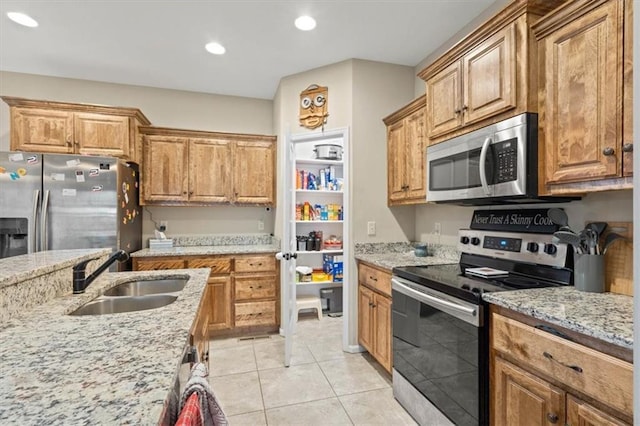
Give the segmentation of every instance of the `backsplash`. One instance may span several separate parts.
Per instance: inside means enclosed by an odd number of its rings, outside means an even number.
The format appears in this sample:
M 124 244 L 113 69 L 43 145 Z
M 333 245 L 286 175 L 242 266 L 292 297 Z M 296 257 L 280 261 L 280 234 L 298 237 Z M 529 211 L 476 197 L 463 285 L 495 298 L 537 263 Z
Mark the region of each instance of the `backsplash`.
M 426 244 L 423 242 L 395 242 L 391 243 L 354 243 L 354 255 L 392 253 L 400 253 L 413 252 L 414 248 L 416 244 Z M 447 259 L 458 260 L 459 258 L 459 252 L 455 246 L 432 243 L 428 243 L 427 248 L 428 256 L 433 256 Z

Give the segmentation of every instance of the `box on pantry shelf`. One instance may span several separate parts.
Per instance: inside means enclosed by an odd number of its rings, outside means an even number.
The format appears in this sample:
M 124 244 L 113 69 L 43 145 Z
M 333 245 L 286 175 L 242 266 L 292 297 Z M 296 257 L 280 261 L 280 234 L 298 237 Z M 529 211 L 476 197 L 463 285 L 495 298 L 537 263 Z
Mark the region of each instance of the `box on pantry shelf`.
M 343 255 L 335 255 L 323 254 L 323 269 L 325 273 L 329 274 L 334 282 L 341 282 L 343 279 Z

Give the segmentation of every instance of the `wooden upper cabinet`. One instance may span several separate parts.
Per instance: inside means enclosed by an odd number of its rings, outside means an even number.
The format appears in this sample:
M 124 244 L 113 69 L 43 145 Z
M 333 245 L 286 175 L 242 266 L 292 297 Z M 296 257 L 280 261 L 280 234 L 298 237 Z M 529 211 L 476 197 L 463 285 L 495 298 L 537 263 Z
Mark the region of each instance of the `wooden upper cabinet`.
M 251 204 L 270 205 L 274 203 L 275 183 L 275 141 L 273 139 L 262 141 L 236 141 L 234 146 L 233 163 L 233 174 L 234 202 L 242 204 Z
M 128 157 L 130 152 L 129 141 L 129 119 L 128 117 L 89 113 L 76 113 L 74 119 L 74 130 L 76 149 L 79 154 L 88 155 L 108 155 L 118 157 Z
M 69 112 L 43 109 L 11 107 L 11 150 L 18 150 L 68 154 L 73 153 L 73 114 Z
M 233 134 L 152 127 L 140 127 L 144 143 L 145 159 L 142 176 L 142 203 L 161 205 L 205 205 L 229 203 L 260 205 L 273 205 L 275 198 L 275 160 L 276 138 L 271 136 Z
M 189 143 L 189 199 L 193 201 L 218 203 L 231 202 L 231 197 L 231 142 L 226 140 L 206 139 L 191 139 Z
M 96 105 L 41 101 L 10 97 L 1 97 L 10 106 L 11 124 L 11 150 L 36 152 L 70 154 L 113 156 L 137 162 L 141 161 L 137 139 L 137 126 L 151 124 L 148 120 L 138 109 L 132 108 L 110 107 Z
M 188 138 L 152 135 L 143 137 L 143 145 L 144 159 L 142 177 L 142 193 L 145 201 L 151 202 L 156 201 L 187 201 L 189 196 L 188 181 Z
M 462 70 L 460 61 L 457 61 L 426 81 L 426 90 L 428 102 L 427 113 L 428 136 L 431 138 L 444 134 L 461 127 L 463 123 L 461 111 L 462 99 L 461 93 L 462 87 Z
M 515 70 L 516 64 L 515 23 L 512 23 L 488 39 L 463 57 L 462 61 L 463 75 L 463 91 L 462 116 L 465 124 L 470 124 L 512 108 L 516 107 L 516 93 L 518 89 Z
M 537 44 L 530 30 L 533 23 L 562 3 L 565 0 L 514 0 L 494 16 L 461 40 L 417 75 L 426 82 L 427 145 L 434 144 L 525 112 L 538 112 L 537 91 Z
M 630 1 L 626 3 L 622 0 L 598 1 L 591 0 L 570 2 L 533 27 L 539 41 L 540 63 L 544 73 L 540 73 L 540 128 L 540 142 L 544 151 L 544 168 L 541 172 L 545 178 L 546 189 L 550 194 L 571 192 L 571 183 L 588 182 L 582 185 L 573 185 L 574 193 L 603 189 L 629 188 L 632 182 L 610 180 L 631 175 L 631 162 L 632 140 L 630 119 L 624 123 L 629 129 L 623 129 L 623 118 L 630 113 L 631 103 L 624 100 L 631 97 L 630 82 L 624 82 L 631 72 L 631 64 L 626 64 L 624 58 L 626 45 L 630 48 L 630 42 L 624 40 L 625 26 L 631 26 L 630 17 L 625 22 L 625 8 L 631 5 Z M 609 185 L 601 184 L 609 179 Z
M 426 202 L 425 131 L 425 96 L 422 96 L 406 106 L 383 119 L 387 127 L 387 165 L 388 187 L 388 205 L 412 204 Z

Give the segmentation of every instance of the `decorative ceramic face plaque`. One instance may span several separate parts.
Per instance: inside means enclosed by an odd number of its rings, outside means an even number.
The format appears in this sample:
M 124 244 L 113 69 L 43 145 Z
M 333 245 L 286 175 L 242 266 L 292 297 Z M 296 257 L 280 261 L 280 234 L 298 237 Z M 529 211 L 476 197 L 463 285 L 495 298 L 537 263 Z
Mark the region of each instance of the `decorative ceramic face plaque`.
M 299 115 L 300 125 L 310 129 L 314 129 L 326 124 L 328 115 L 328 87 L 324 87 L 313 84 L 300 93 L 300 106 Z

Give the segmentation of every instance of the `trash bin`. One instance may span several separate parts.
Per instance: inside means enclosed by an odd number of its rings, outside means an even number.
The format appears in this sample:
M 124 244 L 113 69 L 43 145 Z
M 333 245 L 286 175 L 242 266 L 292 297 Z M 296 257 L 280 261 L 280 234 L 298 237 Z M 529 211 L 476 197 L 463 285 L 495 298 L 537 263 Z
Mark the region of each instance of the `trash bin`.
M 326 299 L 327 307 L 328 312 L 330 316 L 339 316 L 331 314 L 342 314 L 343 307 L 342 306 L 342 287 L 328 287 L 320 290 L 320 296 L 322 299 Z

